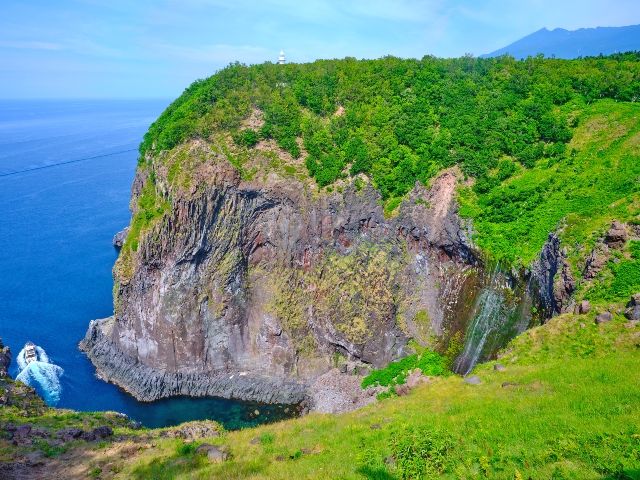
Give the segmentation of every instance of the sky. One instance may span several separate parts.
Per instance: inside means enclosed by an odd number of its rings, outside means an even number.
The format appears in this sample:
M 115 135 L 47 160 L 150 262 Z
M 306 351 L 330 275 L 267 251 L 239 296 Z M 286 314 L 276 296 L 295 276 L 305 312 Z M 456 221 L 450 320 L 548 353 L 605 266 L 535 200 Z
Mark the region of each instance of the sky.
M 249 64 L 275 60 L 283 48 L 289 61 L 306 62 L 321 58 L 376 58 L 386 55 L 420 58 L 427 54 L 445 57 L 488 53 L 544 27 L 572 29 L 601 26 L 620 26 L 640 23 L 640 1 L 634 0 L 301 0 L 1 0 L 0 29 L 0 98 L 175 98 L 195 79 L 207 77 L 231 62 L 238 61 Z

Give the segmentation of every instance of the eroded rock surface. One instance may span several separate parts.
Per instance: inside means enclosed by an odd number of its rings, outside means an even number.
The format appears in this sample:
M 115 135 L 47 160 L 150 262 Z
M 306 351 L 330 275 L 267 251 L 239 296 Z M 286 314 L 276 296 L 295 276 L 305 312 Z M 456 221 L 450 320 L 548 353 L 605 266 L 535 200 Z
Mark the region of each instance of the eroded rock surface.
M 234 167 L 220 158 L 205 164 L 193 174 L 198 188 L 175 190 L 166 183 L 166 172 L 155 172 L 156 189 L 171 197 L 171 210 L 141 238 L 136 252 L 124 248 L 115 270 L 115 317 L 92 322 L 82 345 L 102 377 L 123 387 L 141 401 L 176 395 L 218 396 L 278 403 L 296 403 L 305 399 L 309 384 L 332 367 L 332 359 L 336 354 L 377 368 L 405 354 L 408 337 L 423 341 L 458 330 L 471 299 L 482 285 L 481 268 L 468 238 L 468 231 L 458 217 L 454 193 L 459 174 L 452 170 L 443 172 L 428 189 L 417 184 L 393 218 L 384 218 L 379 193 L 370 185 L 347 184 L 342 192 L 320 193 L 295 180 L 272 177 L 259 181 L 243 181 Z M 149 181 L 149 172 L 139 171 L 133 186 L 134 202 Z

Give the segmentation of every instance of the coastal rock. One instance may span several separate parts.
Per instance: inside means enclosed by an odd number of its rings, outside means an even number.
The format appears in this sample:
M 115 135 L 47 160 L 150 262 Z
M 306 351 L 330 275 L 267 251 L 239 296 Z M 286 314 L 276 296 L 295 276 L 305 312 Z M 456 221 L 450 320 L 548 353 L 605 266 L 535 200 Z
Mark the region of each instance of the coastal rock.
M 113 435 L 113 431 L 111 427 L 107 426 L 100 426 L 93 429 L 92 432 L 95 436 L 98 439 L 102 439 L 107 438 Z
M 425 376 L 418 367 L 410 372 L 406 379 L 406 384 L 411 390 L 421 384 L 429 383 L 429 377 Z
M 578 308 L 578 313 L 583 315 L 589 313 L 591 309 L 591 305 L 589 301 L 587 300 L 583 300 L 579 303 Z
M 458 172 L 445 170 L 428 189 L 418 183 L 393 218 L 384 217 L 379 193 L 370 185 L 347 185 L 343 191 L 317 195 L 291 179 L 270 178 L 258 181 L 243 181 L 234 167 L 219 157 L 203 170 L 198 190 L 172 192 L 171 210 L 139 239 L 138 250 L 121 254 L 114 270 L 116 281 L 114 317 L 92 322 L 81 345 L 103 378 L 119 385 L 140 400 L 147 401 L 176 395 L 217 396 L 273 403 L 299 403 L 306 399 L 309 385 L 331 368 L 336 353 L 355 363 L 380 367 L 406 354 L 407 338 L 427 339 L 431 332 L 442 334 L 452 322 L 465 322 L 473 314 L 470 299 L 486 280 L 454 203 Z M 148 172 L 139 171 L 133 186 L 134 202 L 148 180 Z M 166 172 L 158 171 L 155 176 L 158 189 L 163 192 Z M 397 322 L 398 312 L 403 311 L 403 323 Z M 363 298 L 372 298 L 376 301 L 363 303 Z M 204 148 L 196 142 L 192 149 Z
M 161 432 L 160 437 L 179 438 L 191 441 L 198 440 L 204 438 L 210 438 L 220 436 L 221 427 L 217 422 L 205 420 L 203 421 L 195 421 L 182 423 L 180 425 Z
M 103 320 L 92 321 L 87 336 L 81 345 L 92 361 L 103 379 L 120 385 L 140 401 L 148 401 L 173 396 L 187 395 L 197 397 L 215 396 L 268 403 L 298 404 L 306 399 L 306 385 L 284 379 L 265 376 L 247 375 L 241 376 L 239 372 L 198 372 L 188 373 L 160 371 L 136 361 L 118 349 L 118 346 L 105 336 L 102 329 L 112 328 L 113 316 Z
M 544 319 L 571 310 L 572 295 L 577 286 L 566 258 L 566 252 L 562 249 L 559 236 L 555 233 L 550 233 L 537 260 L 532 267 L 532 276 L 538 287 L 539 300 L 543 311 Z
M 10 350 L 8 346 L 4 346 L 1 337 L 0 340 L 0 378 L 6 376 L 11 362 L 11 354 Z
M 365 390 L 361 388 L 362 377 L 345 373 L 341 373 L 338 369 L 333 369 L 318 377 L 309 388 L 309 406 L 311 410 L 322 413 L 341 413 L 350 411 L 364 406 L 375 401 L 375 394 L 382 390 L 380 387 L 371 387 Z
M 408 394 L 411 390 L 409 386 L 405 384 L 400 384 L 402 385 L 396 385 L 393 387 L 396 394 L 396 395 L 400 396 L 404 396 Z
M 478 385 L 482 383 L 481 379 L 478 376 L 474 375 L 472 376 L 468 376 L 464 378 L 464 383 L 471 385 Z
M 82 429 L 76 428 L 66 428 L 60 430 L 56 432 L 56 438 L 60 439 L 66 442 L 81 438 L 82 434 L 84 433 Z
M 595 246 L 587 258 L 585 263 L 585 267 L 583 271 L 583 278 L 587 280 L 591 280 L 595 278 L 602 268 L 608 261 L 610 257 L 609 247 L 602 241 L 599 241 Z
M 129 232 L 130 228 L 131 227 L 127 227 L 122 230 L 115 234 L 115 235 L 112 242 L 114 247 L 118 249 L 122 248 Z
M 636 321 L 640 320 L 640 293 L 635 293 L 631 298 L 627 305 L 627 307 L 624 314 L 627 319 L 631 321 Z
M 225 461 L 229 458 L 229 454 L 224 447 L 220 447 L 207 444 L 201 444 L 195 451 L 200 454 L 206 455 L 209 461 L 213 463 L 221 463 Z

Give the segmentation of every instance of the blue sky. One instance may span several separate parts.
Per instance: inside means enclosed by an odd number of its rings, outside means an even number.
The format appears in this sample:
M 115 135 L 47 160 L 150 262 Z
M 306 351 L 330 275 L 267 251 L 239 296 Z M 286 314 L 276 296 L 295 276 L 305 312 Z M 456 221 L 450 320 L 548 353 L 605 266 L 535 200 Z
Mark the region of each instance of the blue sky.
M 640 2 L 636 0 L 483 0 L 234 0 L 2 0 L 0 20 L 0 98 L 174 98 L 195 79 L 208 76 L 232 61 L 255 63 L 276 59 L 280 49 L 284 49 L 290 61 L 306 62 L 319 58 L 376 58 L 387 54 L 419 58 L 426 54 L 441 56 L 480 55 L 504 46 L 543 27 L 575 29 L 582 27 L 631 25 L 640 23 Z

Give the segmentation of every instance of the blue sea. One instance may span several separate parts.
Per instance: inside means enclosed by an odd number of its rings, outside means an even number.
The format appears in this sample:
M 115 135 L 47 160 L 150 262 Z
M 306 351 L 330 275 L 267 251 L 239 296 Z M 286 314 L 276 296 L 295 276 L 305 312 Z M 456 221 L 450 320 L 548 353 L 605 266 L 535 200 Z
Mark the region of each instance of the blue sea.
M 26 342 L 31 341 L 44 349 L 51 365 L 57 365 L 61 370 L 50 368 L 51 384 L 43 383 L 39 372 L 29 378 L 42 381 L 35 385 L 55 406 L 86 411 L 112 410 L 122 412 L 150 427 L 173 425 L 183 421 L 208 418 L 219 421 L 229 428 L 239 428 L 282 418 L 285 414 L 283 406 L 269 406 L 213 398 L 203 399 L 176 398 L 143 404 L 116 387 L 97 378 L 93 366 L 77 348 L 90 320 L 112 315 L 112 269 L 117 253 L 111 244 L 113 235 L 128 224 L 130 189 L 137 161 L 137 148 L 147 128 L 170 102 L 166 101 L 0 101 L 0 337 L 12 350 L 14 358 L 10 372 L 14 377 L 22 372 L 16 358 Z

